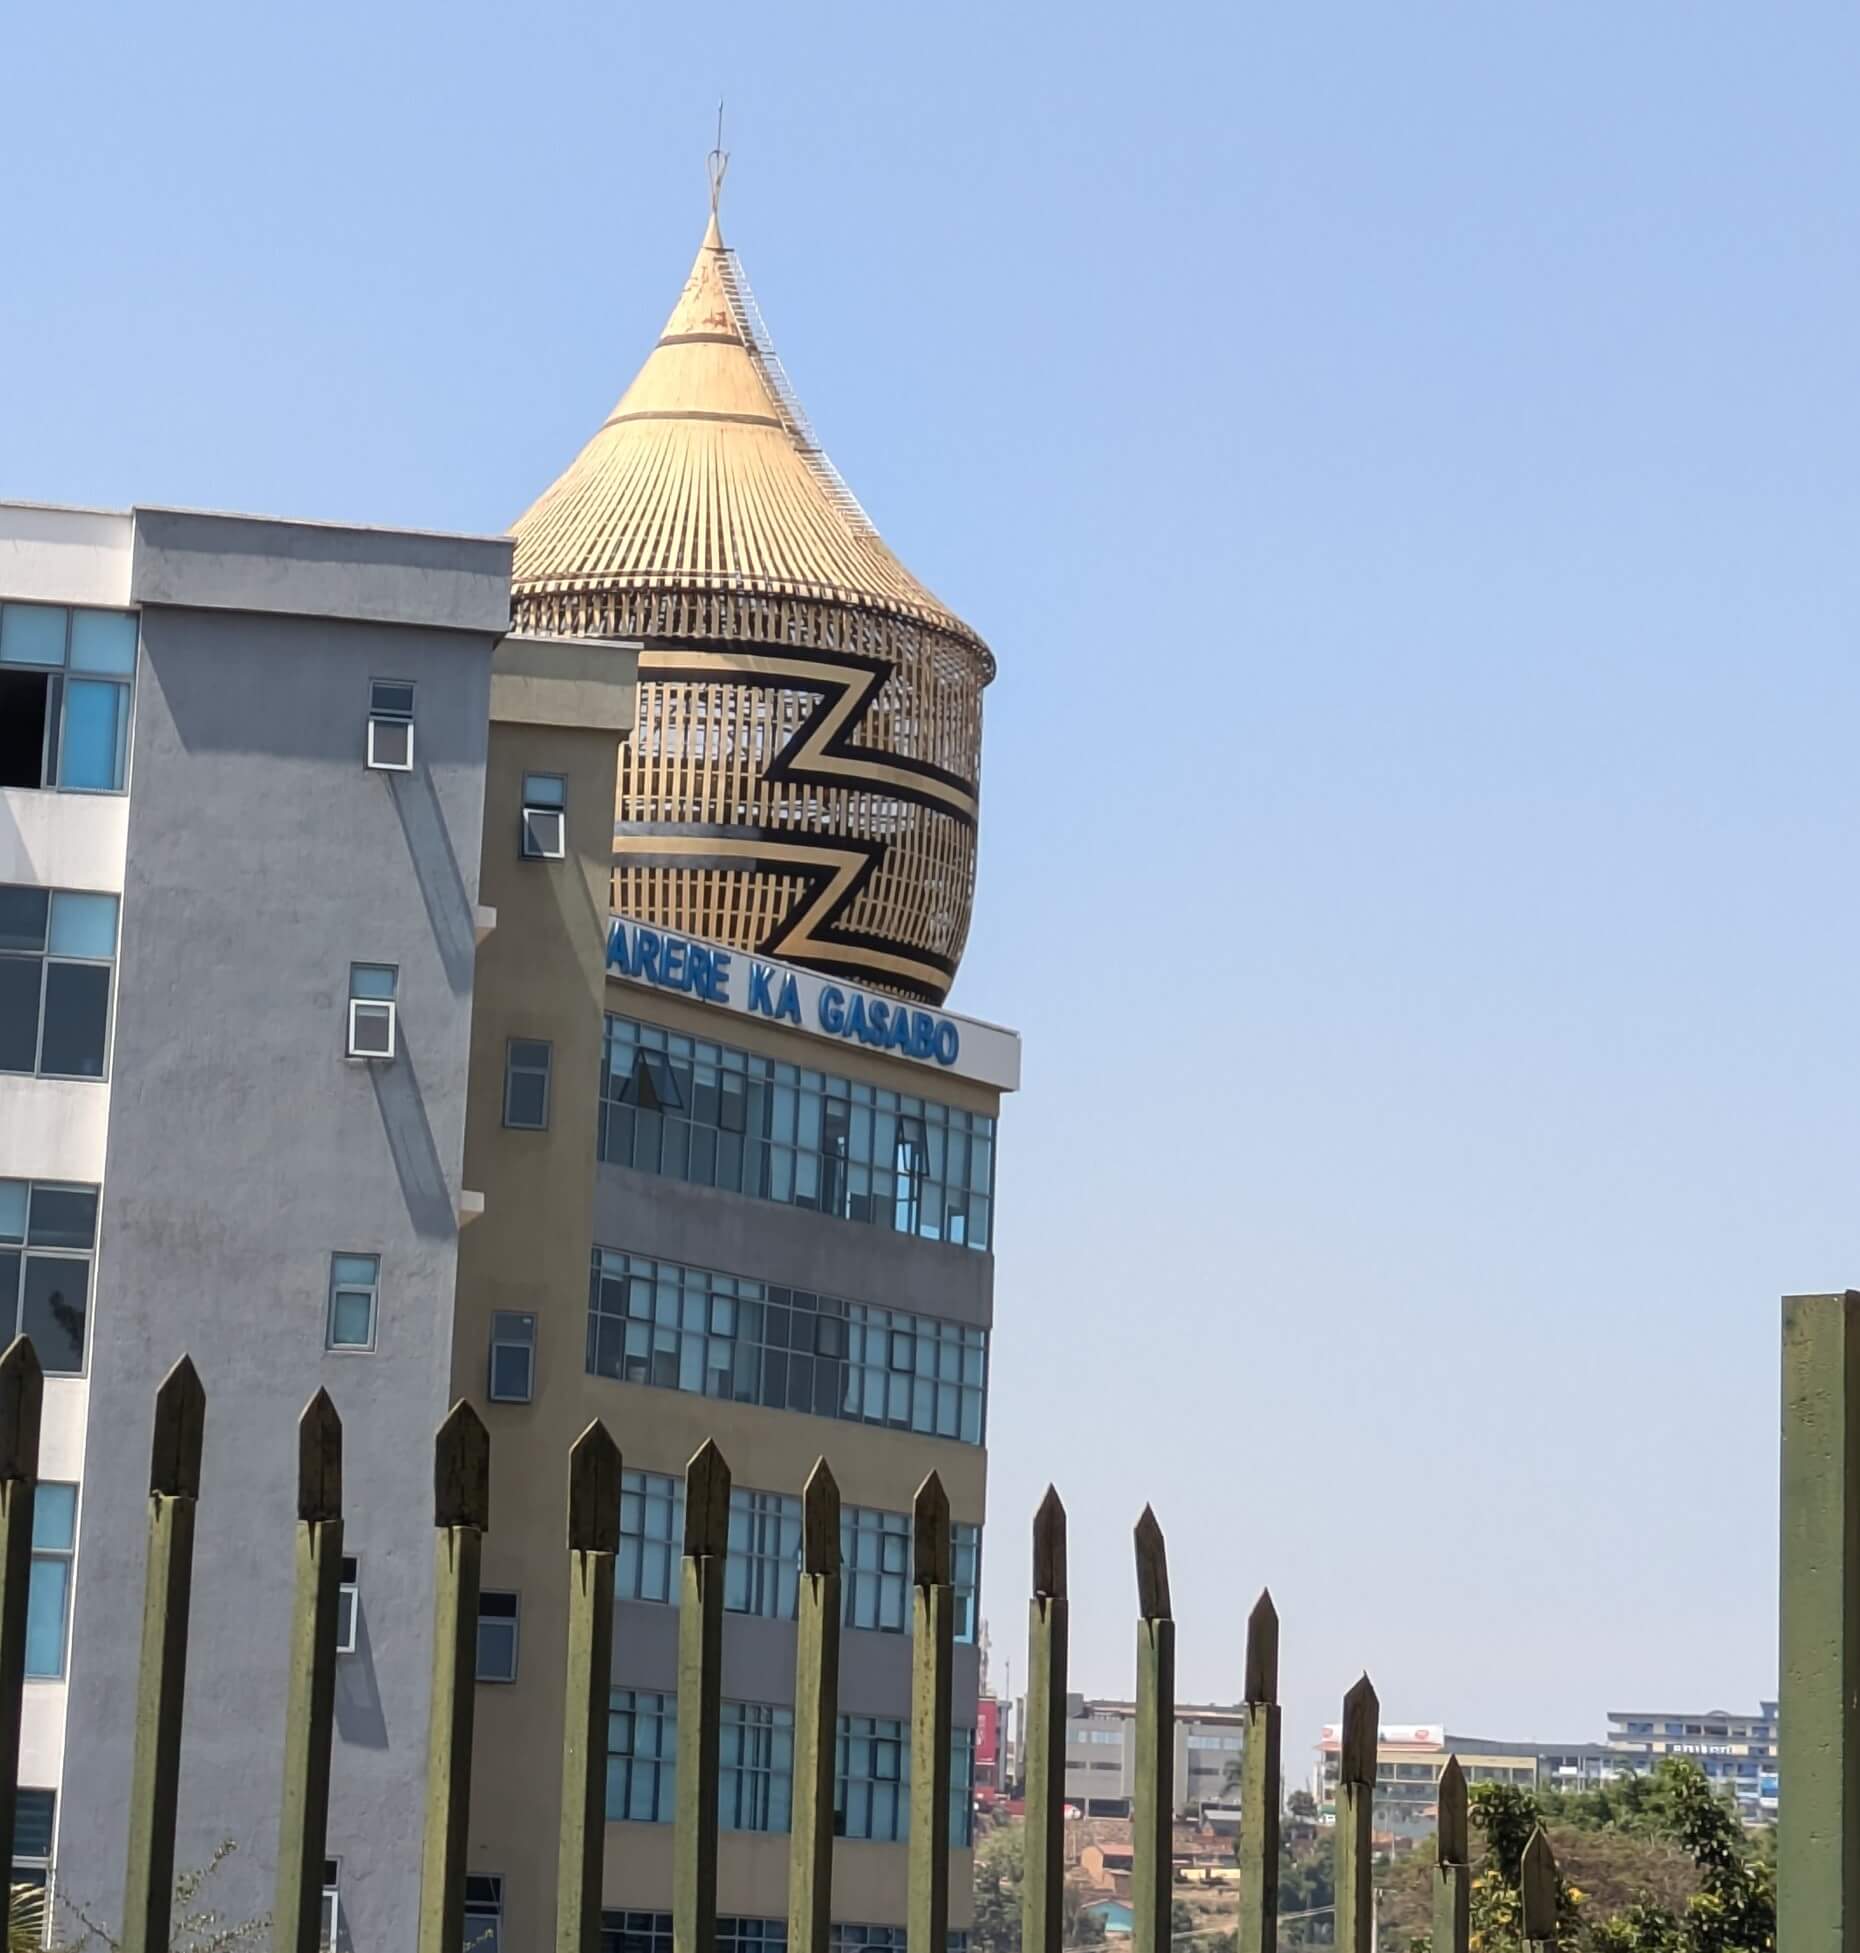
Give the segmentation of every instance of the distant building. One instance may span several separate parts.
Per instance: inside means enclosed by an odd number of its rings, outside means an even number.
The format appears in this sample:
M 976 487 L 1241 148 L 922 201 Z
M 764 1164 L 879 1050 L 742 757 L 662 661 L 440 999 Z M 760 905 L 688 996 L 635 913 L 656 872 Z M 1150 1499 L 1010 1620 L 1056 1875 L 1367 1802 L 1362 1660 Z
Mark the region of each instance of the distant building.
M 1068 1700 L 1064 1785 L 1066 1802 L 1086 1817 L 1127 1817 L 1131 1811 L 1136 1779 L 1136 1715 L 1134 1702 L 1070 1696 Z M 1239 1704 L 1177 1705 L 1172 1782 L 1172 1808 L 1178 1812 L 1197 1812 L 1205 1804 L 1231 1800 L 1229 1780 L 1237 1771 L 1243 1746 L 1244 1714 Z
M 1376 1783 L 1372 1822 L 1375 1833 L 1395 1840 L 1431 1835 L 1436 1821 L 1439 1778 L 1450 1756 L 1456 1755 L 1469 1783 L 1500 1782 L 1531 1790 L 1537 1783 L 1536 1757 L 1502 1746 L 1480 1746 L 1447 1736 L 1441 1723 L 1417 1725 L 1384 1725 L 1378 1732 Z M 1341 1729 L 1337 1724 L 1323 1726 L 1312 1787 L 1322 1822 L 1334 1822 L 1340 1769 Z
M 1609 1712 L 1607 1750 L 1636 1772 L 1649 1771 L 1668 1758 L 1684 1757 L 1696 1763 L 1713 1785 L 1731 1791 L 1748 1821 L 1774 1819 L 1779 1800 L 1778 1702 L 1763 1699 L 1754 1712 Z

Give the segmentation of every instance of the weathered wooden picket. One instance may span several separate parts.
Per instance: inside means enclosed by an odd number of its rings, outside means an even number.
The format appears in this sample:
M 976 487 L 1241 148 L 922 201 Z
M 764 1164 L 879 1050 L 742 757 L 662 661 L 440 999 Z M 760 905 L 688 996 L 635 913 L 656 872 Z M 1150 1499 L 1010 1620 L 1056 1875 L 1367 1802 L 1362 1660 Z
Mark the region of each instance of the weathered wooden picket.
M 1788 1784 L 1778 1858 L 1781 1953 L 1860 1953 L 1860 1292 L 1784 1302 L 1782 1731 Z M 193 1551 L 207 1399 L 185 1356 L 155 1393 L 149 1527 L 122 1945 L 128 1953 L 168 1953 Z M 342 1428 L 334 1404 L 320 1390 L 300 1417 L 295 1567 L 273 1953 L 318 1953 L 342 1549 Z M 461 1401 L 440 1425 L 434 1448 L 435 1626 L 419 1953 L 462 1953 L 481 1544 L 489 1512 L 490 1438 L 480 1418 Z M 620 1450 L 598 1420 L 569 1449 L 566 1572 L 570 1594 L 555 1953 L 599 1953 L 606 1721 L 623 1469 Z M 724 1579 L 731 1476 L 714 1442 L 705 1442 L 687 1467 L 677 1685 L 678 1752 L 673 1914 L 674 1953 L 715 1953 Z M 841 1611 L 839 1490 L 824 1458 L 805 1485 L 795 1699 L 788 1931 L 790 1953 L 829 1953 Z M 954 1595 L 949 1502 L 934 1472 L 915 1495 L 910 1827 L 906 1905 L 908 1953 L 947 1953 L 949 1816 Z M 1025 1753 L 1024 1953 L 1062 1953 L 1064 1776 L 1068 1654 L 1066 1511 L 1051 1488 L 1035 1514 Z M 1133 1804 L 1132 1953 L 1166 1953 L 1171 1938 L 1174 1633 L 1164 1534 L 1147 1507 L 1135 1532 L 1138 1761 Z M 16 1798 L 32 1523 L 44 1383 L 30 1342 L 19 1338 L 0 1357 L 0 1835 L 10 1839 Z M 1275 1953 L 1280 1801 L 1279 1619 L 1263 1592 L 1245 1631 L 1239 1953 Z M 1366 1674 L 1343 1699 L 1335 1839 L 1336 1945 L 1371 1953 L 1373 1817 L 1379 1704 Z M 1433 1953 L 1467 1953 L 1471 1874 L 1466 1781 L 1451 1759 L 1439 1779 Z M 1524 1851 L 1519 1890 L 1525 1941 L 1554 1947 L 1559 1877 L 1541 1829 Z M 0 1943 L 9 1897 L 0 1880 Z

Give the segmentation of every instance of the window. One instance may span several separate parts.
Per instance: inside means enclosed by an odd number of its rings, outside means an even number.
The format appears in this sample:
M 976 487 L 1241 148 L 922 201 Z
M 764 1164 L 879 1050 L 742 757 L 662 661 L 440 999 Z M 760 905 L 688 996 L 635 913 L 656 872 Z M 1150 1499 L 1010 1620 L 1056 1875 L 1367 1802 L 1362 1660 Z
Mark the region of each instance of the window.
M 64 609 L 56 606 L 8 603 L 0 606 L 0 787 L 49 788 L 87 792 L 120 792 L 126 777 L 130 703 L 137 652 L 137 619 L 135 613 Z
M 28 1334 L 46 1374 L 79 1374 L 83 1371 L 88 1300 L 97 1216 L 96 1188 L 0 1179 L 0 1332 Z
M 507 1042 L 504 1110 L 504 1124 L 510 1128 L 544 1130 L 548 1125 L 552 1045 L 545 1041 L 512 1039 Z
M 593 1253 L 587 1367 L 610 1378 L 979 1443 L 983 1435 L 987 1331 L 973 1327 L 596 1247 Z
M 610 1693 L 606 1805 L 607 1821 L 670 1822 L 672 1814 L 676 1760 L 676 1698 L 672 1694 L 617 1688 Z
M 910 1633 L 913 1619 L 911 1566 L 912 1524 L 909 1514 L 843 1506 L 841 1522 L 842 1578 L 842 1625 L 891 1633 Z M 980 1551 L 980 1528 L 960 1521 L 953 1526 L 954 1636 L 960 1642 L 973 1642 L 976 1626 L 976 1588 Z
M 793 1712 L 791 1707 L 728 1701 L 723 1705 L 720 1733 L 720 1823 L 723 1829 L 785 1833 L 790 1827 L 793 1761 Z
M 601 1953 L 673 1953 L 672 1915 L 668 1912 L 610 1909 L 601 1914 Z M 716 1953 L 785 1953 L 787 1942 L 786 1920 L 721 1916 L 716 1921 Z M 903 1953 L 901 1928 L 896 1953 Z
M 526 774 L 522 783 L 521 852 L 524 857 L 534 859 L 560 859 L 565 857 L 565 826 L 566 782 L 562 776 L 547 774 Z
M 835 1836 L 893 1843 L 908 1836 L 909 1746 L 907 1725 L 899 1718 L 840 1716 L 836 1752 Z M 974 1728 L 952 1729 L 950 1787 L 950 1843 L 964 1849 L 972 1842 Z
M 414 686 L 401 681 L 373 680 L 370 686 L 370 703 L 367 733 L 367 766 L 378 770 L 411 771 L 413 766 Z
M 534 1391 L 536 1318 L 533 1314 L 500 1311 L 493 1314 L 489 1365 L 488 1396 L 495 1402 L 526 1403 L 532 1401 Z
M 60 1679 L 64 1673 L 71 1576 L 76 1530 L 77 1486 L 69 1483 L 41 1482 L 35 1489 L 25 1672 L 32 1679 Z
M 16 1794 L 12 1866 L 12 1880 L 15 1886 L 26 1885 L 41 1890 L 48 1884 L 56 1813 L 56 1790 L 21 1786 Z
M 379 1277 L 378 1255 L 339 1253 L 332 1256 L 326 1334 L 326 1347 L 335 1351 L 372 1352 L 376 1345 Z
M 320 1946 L 334 1952 L 340 1945 L 339 1859 L 324 1860 L 320 1937 Z
M 683 1482 L 675 1476 L 627 1470 L 623 1471 L 619 1551 L 616 1557 L 616 1595 L 621 1599 L 676 1604 L 679 1595 L 683 1516 Z
M 355 1654 L 359 1645 L 359 1562 L 357 1557 L 347 1556 L 341 1560 L 337 1610 L 336 1653 Z
M 117 937 L 118 899 L 113 895 L 0 884 L 0 1071 L 96 1079 L 105 1075 L 110 993 Z
M 396 1053 L 397 970 L 394 966 L 351 964 L 347 1055 L 352 1059 L 391 1060 Z
M 605 1162 L 982 1250 L 991 1246 L 995 1121 L 988 1115 L 810 1070 L 610 1014 L 606 1020 L 598 1149 Z
M 801 1547 L 801 1507 L 799 1499 L 779 1494 L 732 1489 L 730 1503 L 725 1581 L 725 1606 L 728 1611 L 784 1620 L 796 1618 Z
M 899 1841 L 908 1829 L 908 1797 L 905 1772 L 908 1753 L 904 1723 L 898 1719 L 843 1715 L 839 1720 L 836 1764 L 835 1835 L 851 1839 Z
M 501 1953 L 502 1878 L 494 1875 L 467 1875 L 465 1882 L 464 1914 L 461 1944 L 462 1953 Z
M 910 1515 L 844 1506 L 841 1518 L 843 1624 L 847 1627 L 895 1633 L 907 1633 L 911 1622 L 910 1573 L 912 1530 Z
M 479 1596 L 475 1679 L 482 1682 L 513 1683 L 517 1678 L 519 1612 L 519 1596 L 515 1592 L 486 1591 Z

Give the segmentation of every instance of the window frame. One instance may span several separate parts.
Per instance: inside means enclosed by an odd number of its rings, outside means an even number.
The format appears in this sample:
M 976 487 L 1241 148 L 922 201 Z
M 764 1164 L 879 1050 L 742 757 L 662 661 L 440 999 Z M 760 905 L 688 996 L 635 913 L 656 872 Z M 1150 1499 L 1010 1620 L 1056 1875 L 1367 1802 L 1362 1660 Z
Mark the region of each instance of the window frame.
M 89 1337 L 94 1307 L 94 1288 L 98 1234 L 101 1216 L 101 1188 L 95 1184 L 49 1180 L 15 1179 L 9 1177 L 0 1183 L 24 1189 L 24 1216 L 19 1239 L 0 1242 L 0 1259 L 10 1256 L 17 1258 L 11 1301 L 10 1327 L 7 1320 L 7 1298 L 0 1292 L 0 1331 L 9 1341 L 13 1334 L 27 1333 L 25 1321 L 33 1263 L 57 1262 L 83 1265 L 83 1330 L 75 1368 L 53 1363 L 51 1345 L 43 1337 L 34 1340 L 46 1376 L 81 1377 L 87 1374 Z M 33 1212 L 38 1192 L 90 1195 L 91 1203 L 90 1244 L 80 1247 L 34 1238 Z
M 376 1251 L 342 1250 L 331 1253 L 326 1307 L 325 1352 L 334 1355 L 373 1355 L 378 1351 L 382 1256 Z M 368 1299 L 368 1333 L 365 1343 L 340 1342 L 335 1338 L 338 1296 L 365 1294 Z M 356 1281 L 341 1279 L 337 1266 L 344 1261 L 368 1261 L 373 1263 L 373 1280 L 365 1287 Z
M 46 898 L 43 936 L 38 949 L 0 948 L 0 964 L 39 965 L 31 1069 L 0 1067 L 0 1076 L 51 1078 L 87 1083 L 107 1083 L 110 1078 L 116 973 L 120 952 L 122 897 L 120 891 L 77 889 L 47 884 L 7 883 L 5 889 L 41 894 Z M 95 1071 L 47 1069 L 45 1061 L 49 1001 L 56 969 L 103 970 L 105 975 L 102 1018 L 98 1038 L 98 1066 Z M 59 902 L 64 897 L 107 901 L 112 908 L 111 945 L 108 955 L 81 954 L 54 948 Z
M 340 1558 L 336 1622 L 335 1653 L 339 1656 L 354 1656 L 361 1651 L 361 1613 L 362 1555 L 358 1552 L 345 1552 Z M 348 1619 L 347 1634 L 343 1628 L 345 1602 Z
M 480 1588 L 474 1640 L 474 1682 L 490 1685 L 512 1685 L 518 1680 L 520 1664 L 521 1620 L 521 1590 Z M 508 1672 L 487 1672 L 485 1664 L 485 1634 L 487 1622 L 500 1629 L 507 1622 L 509 1651 Z M 494 1611 L 487 1615 L 486 1601 L 509 1602 L 508 1612 Z
M 527 1404 L 534 1402 L 537 1377 L 538 1318 L 536 1312 L 493 1310 L 487 1372 L 487 1401 L 496 1403 Z M 529 1359 L 525 1391 L 520 1396 L 499 1389 L 497 1358 L 500 1350 L 521 1348 Z M 503 1330 L 502 1325 L 520 1321 L 528 1325 L 528 1338 L 520 1340 Z
M 511 1036 L 506 1039 L 503 1102 L 503 1125 L 507 1130 L 545 1132 L 549 1130 L 552 1104 L 553 1041 L 548 1039 Z M 542 1080 L 542 1104 L 539 1118 L 533 1122 L 512 1117 L 512 1087 L 518 1079 L 532 1079 L 537 1077 Z M 540 1049 L 544 1055 L 541 1065 L 519 1062 L 517 1054 L 520 1047 L 533 1050 Z
M 26 1681 L 63 1682 L 68 1672 L 73 1585 L 80 1516 L 81 1481 L 40 1480 L 34 1488 L 34 1537 L 30 1551 L 27 1648 L 30 1653 L 33 1578 L 41 1564 L 58 1567 L 62 1575 L 59 1616 L 57 1666 L 53 1669 L 25 1669 Z M 41 1546 L 36 1538 L 40 1499 L 46 1490 L 71 1492 L 71 1523 L 68 1543 L 61 1547 Z
M 465 1893 L 462 1903 L 464 1925 L 460 1943 L 462 1953 L 501 1953 L 502 1943 L 504 1880 L 501 1874 L 470 1873 L 465 1876 Z M 490 1932 L 473 1932 L 473 1920 L 490 1922 Z M 474 1894 L 473 1886 L 487 1887 L 490 1891 Z
M 413 773 L 415 765 L 415 717 L 417 702 L 417 688 L 413 680 L 370 677 L 369 685 L 365 759 L 368 769 L 396 773 Z M 405 728 L 406 746 L 404 760 L 382 758 L 377 752 L 377 731 Z M 404 709 L 394 705 L 384 705 L 379 697 L 382 688 L 405 689 L 408 701 Z
M 346 1050 L 347 1060 L 363 1063 L 391 1063 L 398 1057 L 398 964 L 351 962 L 349 969 Z M 364 1011 L 385 1013 L 380 1020 L 385 1030 L 386 1050 L 363 1050 L 358 1043 L 358 1013 Z M 388 987 L 385 993 L 358 990 L 357 986 L 362 977 L 386 974 Z
M 105 797 L 127 793 L 140 649 L 140 609 L 92 605 L 67 605 L 10 599 L 0 603 L 0 646 L 5 642 L 7 613 L 27 611 L 63 613 L 58 663 L 39 658 L 0 657 L 0 671 L 41 675 L 46 681 L 41 729 L 39 777 L 35 786 L 22 785 L 16 790 L 71 793 Z M 80 784 L 66 780 L 66 740 L 70 717 L 71 684 L 115 687 L 115 722 L 110 785 Z M 78 662 L 79 619 L 97 616 L 131 621 L 132 637 L 127 668 L 106 662 Z
M 522 779 L 520 802 L 519 854 L 521 859 L 541 861 L 566 859 L 566 811 L 567 777 L 561 774 L 525 772 Z M 554 847 L 544 846 L 538 839 L 533 820 L 554 820 Z M 549 798 L 549 783 L 557 790 L 556 797 Z

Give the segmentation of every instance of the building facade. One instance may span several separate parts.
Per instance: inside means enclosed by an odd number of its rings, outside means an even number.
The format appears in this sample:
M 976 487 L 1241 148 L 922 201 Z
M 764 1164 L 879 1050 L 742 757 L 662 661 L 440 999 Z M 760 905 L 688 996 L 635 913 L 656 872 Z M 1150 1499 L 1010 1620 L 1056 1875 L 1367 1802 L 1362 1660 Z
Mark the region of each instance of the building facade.
M 1065 1798 L 1083 1818 L 1128 1818 L 1136 1791 L 1137 1729 L 1135 1702 L 1076 1696 L 1068 1698 L 1065 1759 Z M 1238 1802 L 1238 1769 L 1243 1749 L 1244 1711 L 1240 1704 L 1177 1704 L 1172 1769 L 1172 1809 L 1179 1815 L 1197 1814 L 1206 1806 Z
M 1772 1820 L 1778 1810 L 1780 1791 L 1777 1701 L 1765 1700 L 1752 1712 L 1609 1712 L 1606 1746 L 1625 1768 L 1646 1772 L 1670 1757 L 1684 1757 L 1695 1763 L 1713 1784 L 1733 1795 L 1748 1821 Z
M 811 443 L 713 221 L 691 285 L 623 410 L 512 538 L 454 537 L 142 509 L 120 515 L 0 503 L 0 1284 L 48 1373 L 17 1865 L 100 1919 L 120 1916 L 154 1389 L 187 1351 L 209 1397 L 181 1788 L 180 1859 L 201 1865 L 230 1840 L 213 1903 L 233 1920 L 269 1909 L 277 1832 L 297 1414 L 320 1385 L 344 1417 L 346 1513 L 326 1909 L 343 1953 L 410 1946 L 418 1900 L 432 1629 L 431 1433 L 451 1401 L 471 1401 L 492 1433 L 492 1502 L 479 1630 L 467 1941 L 481 1950 L 551 1941 L 562 1740 L 566 1451 L 590 1418 L 604 1419 L 626 1459 L 609 1740 L 605 1914 L 610 1947 L 652 1953 L 669 1941 L 681 1472 L 711 1436 L 732 1467 L 720 1907 L 734 1953 L 767 1953 L 783 1938 L 801 1485 L 828 1456 L 845 1502 L 835 1933 L 849 1950 L 902 1945 L 908 1796 L 912 1497 L 934 1469 L 951 1499 L 959 1593 L 952 1836 L 968 1837 L 978 1709 L 977 1637 L 999 1111 L 1020 1070 L 1015 1036 L 941 1008 L 968 927 L 986 648 L 897 564 Z M 678 478 L 637 466 L 670 441 L 707 474 L 702 546 L 638 560 L 621 539 L 693 522 Z M 967 1929 L 969 1874 L 952 1866 L 952 1928 Z

